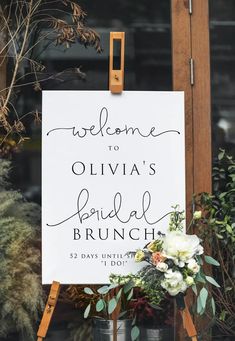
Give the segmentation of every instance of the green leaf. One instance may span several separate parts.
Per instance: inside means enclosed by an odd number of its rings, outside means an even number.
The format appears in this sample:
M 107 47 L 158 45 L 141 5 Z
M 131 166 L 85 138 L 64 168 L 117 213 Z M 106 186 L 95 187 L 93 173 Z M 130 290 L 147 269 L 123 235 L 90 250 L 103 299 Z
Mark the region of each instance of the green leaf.
M 111 284 L 109 286 L 109 290 L 116 288 L 120 285 L 116 283 Z
M 233 234 L 233 230 L 231 226 L 227 224 L 226 227 L 226 229 L 229 234 Z
M 131 299 L 133 296 L 133 290 L 134 292 L 133 288 L 132 288 L 127 298 L 127 301 L 131 300 Z
M 122 287 L 117 294 L 116 297 L 117 302 L 121 297 L 123 289 Z
M 87 287 L 85 287 L 84 290 L 85 293 L 89 295 L 93 295 L 94 293 L 91 288 Z
M 202 266 L 203 265 L 203 261 L 201 256 L 199 256 L 198 255 L 197 260 L 200 266 L 201 265 Z
M 204 312 L 205 309 L 208 296 L 208 292 L 206 288 L 202 288 L 199 295 L 199 298 L 201 302 L 201 305 Z
M 102 295 L 104 295 L 108 293 L 109 291 L 109 286 L 106 285 L 102 287 L 97 290 L 97 292 L 101 294 Z
M 105 307 L 105 303 L 103 299 L 99 299 L 96 304 L 96 310 L 97 312 L 101 312 L 104 308 Z
M 199 296 L 197 299 L 197 313 L 200 314 L 201 314 L 202 310 L 203 310 L 200 298 Z
M 119 319 L 120 319 L 125 316 L 128 312 L 129 311 L 124 311 L 119 314 Z
M 206 283 L 205 278 L 204 280 L 204 275 L 202 276 L 201 272 L 202 271 L 198 272 L 195 279 L 197 282 Z
M 220 266 L 220 263 L 213 258 L 214 257 L 209 256 L 205 256 L 205 259 L 206 263 L 216 266 Z
M 193 285 L 192 288 L 193 291 L 196 296 L 198 295 L 196 294 L 198 294 L 196 285 Z
M 108 303 L 108 314 L 112 314 L 115 309 L 117 305 L 117 302 L 115 298 L 112 298 Z
M 129 291 L 134 287 L 134 283 L 132 280 L 130 281 L 126 284 L 125 284 L 124 288 L 124 292 L 125 294 Z
M 212 296 L 211 300 L 211 304 L 213 316 L 215 316 L 216 308 L 214 299 Z
M 220 315 L 219 319 L 223 321 L 225 321 L 225 320 L 227 313 L 225 310 L 223 310 Z
M 91 304 L 89 304 L 86 308 L 84 312 L 84 318 L 87 318 L 89 315 L 91 308 Z
M 221 151 L 218 155 L 218 160 L 222 160 L 223 159 L 225 154 L 225 150 L 221 150 Z
M 133 341 L 137 340 L 140 334 L 140 329 L 136 326 L 134 326 L 131 331 L 131 337 L 132 341 Z
M 213 285 L 219 288 L 220 288 L 220 286 L 213 278 L 209 276 L 205 276 L 206 280 Z

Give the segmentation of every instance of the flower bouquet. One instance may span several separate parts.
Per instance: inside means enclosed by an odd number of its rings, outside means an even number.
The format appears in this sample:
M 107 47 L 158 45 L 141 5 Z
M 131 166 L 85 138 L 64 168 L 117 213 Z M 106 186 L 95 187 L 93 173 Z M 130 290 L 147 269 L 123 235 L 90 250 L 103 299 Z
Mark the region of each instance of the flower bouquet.
M 215 266 L 221 266 L 218 262 L 210 256 L 205 255 L 201 240 L 195 235 L 189 235 L 184 232 L 184 212 L 178 212 L 176 206 L 171 214 L 168 231 L 166 234 L 158 233 L 158 238 L 145 245 L 143 249 L 127 253 L 133 255 L 137 263 L 141 262 L 146 263 L 138 273 L 134 274 L 128 284 L 127 276 L 123 276 L 110 274 L 110 282 L 113 284 L 123 284 L 140 288 L 142 292 L 152 307 L 158 309 L 167 297 L 175 297 L 179 309 L 186 312 L 188 321 L 192 321 L 188 310 L 185 306 L 184 296 L 189 288 L 192 289 L 197 298 L 197 305 L 196 312 L 201 315 L 205 312 L 206 308 L 211 311 L 213 316 L 215 313 L 215 302 L 208 289 L 209 284 L 219 287 L 219 284 L 210 276 L 204 273 L 202 266 L 204 262 Z M 201 218 L 201 212 L 196 210 L 188 228 L 197 220 Z M 132 340 L 138 339 L 139 329 L 135 324 L 135 334 Z M 188 332 L 191 327 L 185 326 Z
M 133 253 L 136 262 L 145 262 L 148 264 L 139 271 L 138 276 L 142 288 L 150 298 L 153 304 L 159 304 L 161 300 L 167 295 L 174 296 L 177 300 L 185 294 L 188 288 L 192 288 L 197 298 L 197 313 L 202 314 L 205 312 L 207 301 L 209 296 L 208 287 L 209 283 L 219 288 L 219 284 L 210 276 L 205 274 L 202 267 L 204 261 L 209 264 L 217 266 L 221 265 L 216 260 L 209 256 L 204 255 L 204 250 L 201 244 L 201 240 L 195 235 L 188 235 L 183 230 L 183 212 L 179 212 L 175 210 L 171 215 L 169 227 L 167 235 L 159 232 L 159 238 L 149 243 L 142 249 L 140 249 Z M 193 216 L 193 220 L 200 219 L 201 211 L 196 211 Z M 212 311 L 214 312 L 215 306 L 213 297 L 210 298 Z M 197 289 L 198 285 L 200 288 L 200 293 Z M 157 292 L 157 297 L 153 294 Z

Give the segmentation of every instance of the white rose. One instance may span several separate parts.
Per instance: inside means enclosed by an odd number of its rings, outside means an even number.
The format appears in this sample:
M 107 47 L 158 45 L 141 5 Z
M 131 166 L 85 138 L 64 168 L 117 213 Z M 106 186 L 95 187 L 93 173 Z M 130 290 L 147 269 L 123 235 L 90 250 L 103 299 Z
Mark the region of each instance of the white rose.
M 185 266 L 185 262 L 182 261 L 177 259 L 178 258 L 174 258 L 173 260 L 175 265 L 180 266 L 178 267 L 183 268 Z
M 199 272 L 200 268 L 200 266 L 196 261 L 195 259 L 190 259 L 187 263 L 187 268 L 195 274 Z
M 197 249 L 197 255 L 200 255 L 204 253 L 204 249 L 203 246 L 199 245 Z
M 183 279 L 183 278 L 182 274 L 178 271 L 174 271 L 174 273 L 171 268 L 170 271 L 169 269 L 165 274 L 165 278 L 166 279 L 162 280 L 161 285 L 165 290 L 167 290 L 170 295 L 173 296 L 177 295 L 180 292 L 184 292 L 187 288 L 187 286 Z
M 159 262 L 158 264 L 157 262 L 156 269 L 162 272 L 166 272 L 168 269 L 168 265 L 167 264 L 163 262 Z
M 185 280 L 185 282 L 187 285 L 189 287 L 193 285 L 195 283 L 193 277 L 189 276 L 187 276 Z
M 203 248 L 200 244 L 200 239 L 195 235 L 188 235 L 182 232 L 178 231 L 173 231 L 168 233 L 164 239 L 163 246 L 163 252 L 166 257 L 182 263 L 178 263 L 178 265 L 180 264 L 181 266 L 196 255 L 200 254 L 203 252 Z

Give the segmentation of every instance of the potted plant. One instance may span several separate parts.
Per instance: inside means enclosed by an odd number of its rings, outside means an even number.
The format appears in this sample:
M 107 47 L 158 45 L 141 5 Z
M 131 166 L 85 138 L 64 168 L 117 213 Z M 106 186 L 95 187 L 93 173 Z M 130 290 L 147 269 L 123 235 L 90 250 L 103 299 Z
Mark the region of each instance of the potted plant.
M 136 330 L 133 320 L 133 315 L 132 308 L 130 304 L 133 296 L 135 283 L 131 275 L 127 280 L 123 280 L 122 284 L 114 283 L 109 284 L 96 289 L 88 287 L 84 287 L 84 293 L 90 296 L 90 300 L 84 312 L 84 318 L 91 316 L 93 317 L 93 337 L 94 341 L 104 341 L 112 339 L 113 334 L 117 333 L 117 340 L 127 341 L 134 337 Z

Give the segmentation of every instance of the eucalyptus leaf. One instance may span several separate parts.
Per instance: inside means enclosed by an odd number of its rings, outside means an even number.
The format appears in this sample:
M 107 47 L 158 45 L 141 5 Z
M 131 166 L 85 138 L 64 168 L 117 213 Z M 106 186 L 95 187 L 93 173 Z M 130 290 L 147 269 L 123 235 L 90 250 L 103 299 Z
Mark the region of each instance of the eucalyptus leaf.
M 96 310 L 97 312 L 101 312 L 104 308 L 105 307 L 105 303 L 103 299 L 99 299 L 96 304 Z
M 91 304 L 89 304 L 86 308 L 84 312 L 84 318 L 87 318 L 89 315 L 91 308 Z
M 120 285 L 116 283 L 113 283 L 109 285 L 109 290 L 116 288 Z
M 85 287 L 84 290 L 85 293 L 89 295 L 93 295 L 94 293 L 92 289 L 88 287 Z
M 121 297 L 123 289 L 122 287 L 117 294 L 116 297 L 117 302 Z
M 131 337 L 132 341 L 133 341 L 137 340 L 140 334 L 140 329 L 136 326 L 134 326 L 131 331 Z
M 204 275 L 201 274 L 201 272 L 198 272 L 196 276 L 196 281 L 203 283 L 207 283 L 206 282 L 204 278 Z
M 220 288 L 220 286 L 213 278 L 209 276 L 205 276 L 206 280 L 213 285 L 219 288 Z
M 109 286 L 106 285 L 102 287 L 97 290 L 97 292 L 103 295 L 107 294 L 109 291 Z
M 129 311 L 124 311 L 119 314 L 119 319 L 120 319 L 125 316 L 128 312 Z
M 212 296 L 211 300 L 211 304 L 213 316 L 215 316 L 216 308 L 214 299 Z
M 108 303 L 108 314 L 112 314 L 115 309 L 117 305 L 117 302 L 115 298 L 113 297 Z
M 193 285 L 192 288 L 193 291 L 196 296 L 198 295 L 196 294 L 198 294 L 196 285 Z
M 124 292 L 125 294 L 131 290 L 134 286 L 134 282 L 132 280 L 130 281 L 126 284 L 125 284 L 124 288 Z
M 201 265 L 203 265 L 203 261 L 201 256 L 198 256 L 197 258 L 199 265 L 203 266 Z
M 205 259 L 206 263 L 216 266 L 220 266 L 220 263 L 213 258 L 214 257 L 209 256 L 205 256 Z
M 201 302 L 202 309 L 205 310 L 207 300 L 208 296 L 208 292 L 206 288 L 202 288 L 199 295 L 199 298 Z
M 197 313 L 200 314 L 201 314 L 202 310 L 203 310 L 200 298 L 199 296 L 197 299 Z
M 133 290 L 134 292 L 133 287 L 128 295 L 127 300 L 127 301 L 131 300 L 131 299 L 133 296 Z

